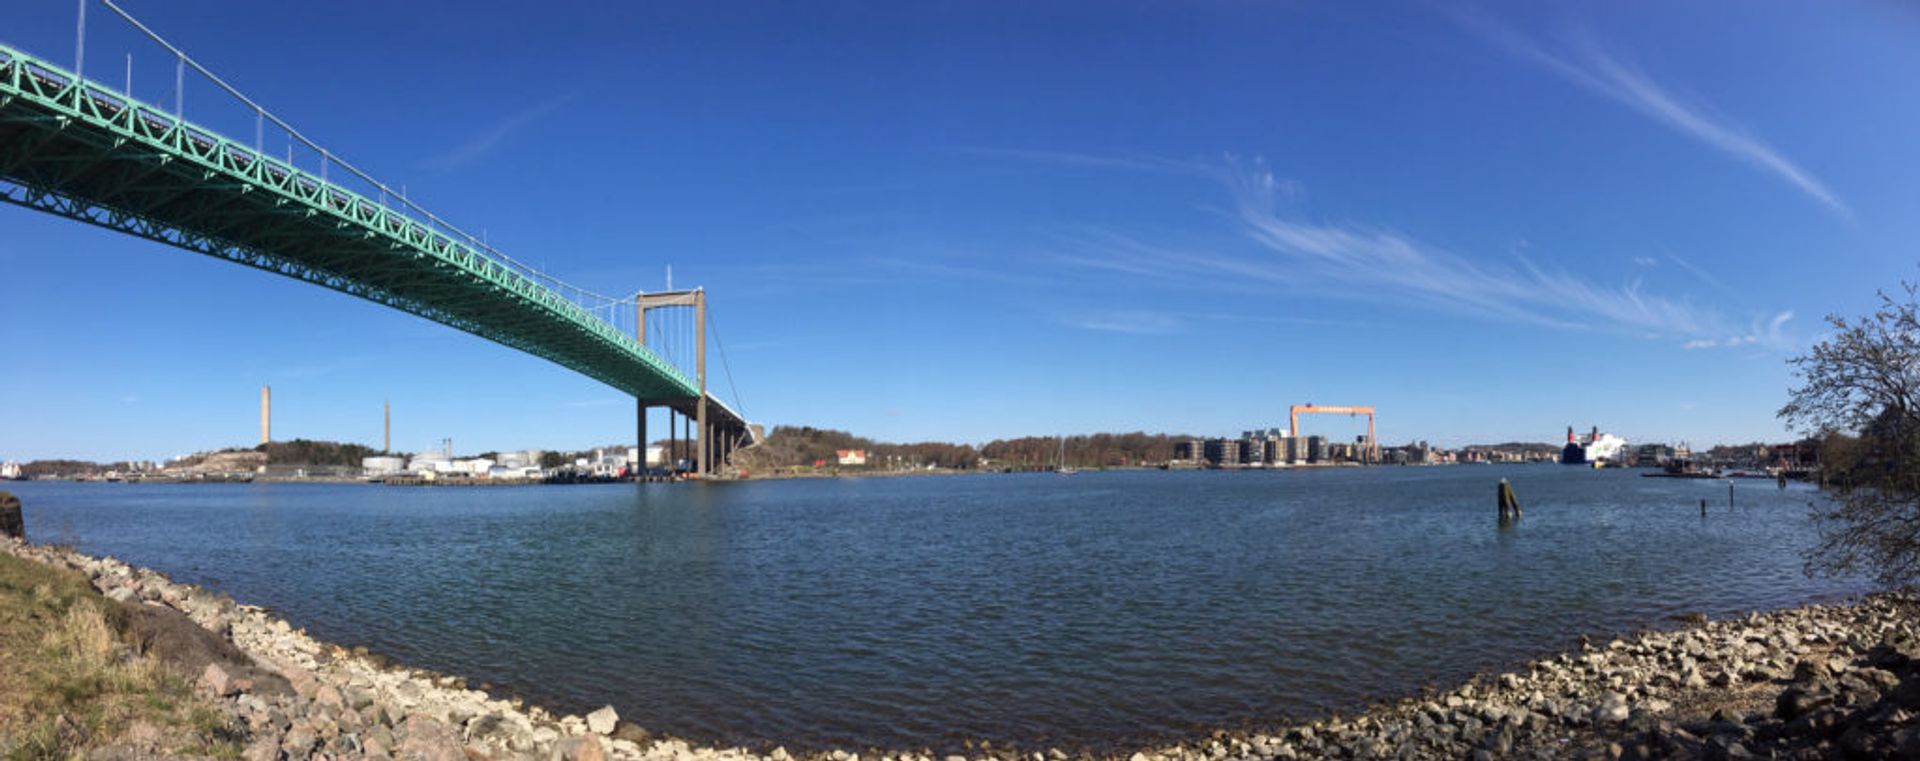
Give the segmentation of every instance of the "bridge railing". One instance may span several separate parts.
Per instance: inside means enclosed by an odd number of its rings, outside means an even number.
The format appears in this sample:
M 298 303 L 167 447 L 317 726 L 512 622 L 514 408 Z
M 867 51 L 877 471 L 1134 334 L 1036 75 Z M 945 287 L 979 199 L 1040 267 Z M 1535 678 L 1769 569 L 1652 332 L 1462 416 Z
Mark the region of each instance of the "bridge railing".
M 403 188 L 398 190 L 354 165 L 300 131 L 250 98 L 110 0 L 98 1 L 146 38 L 167 52 L 182 70 L 191 69 L 255 118 L 255 152 L 265 155 L 266 128 L 269 124 L 279 131 L 275 136 L 287 138 L 288 157 L 284 164 L 294 165 L 295 145 L 304 148 L 309 160 L 317 164 L 317 171 L 307 172 L 319 178 L 320 182 L 355 194 L 358 199 L 413 218 L 433 231 L 548 287 L 591 310 L 621 299 L 579 287 L 543 272 L 492 247 L 485 239 L 447 221 L 409 198 Z M 184 76 L 176 75 L 176 91 L 184 91 Z M 185 103 L 184 92 L 176 92 L 176 104 Z M 182 107 L 176 110 L 175 117 L 184 118 Z
M 133 99 L 130 61 L 127 92 L 121 92 L 0 45 L 0 66 L 7 66 L 17 85 L 32 81 L 78 111 L 149 133 L 169 132 L 204 156 L 216 157 L 225 165 L 279 185 L 292 184 L 324 208 L 380 230 L 394 232 L 425 249 L 563 313 L 606 340 L 621 346 L 692 385 L 690 375 L 619 328 L 616 323 L 633 304 L 632 297 L 612 297 L 575 286 L 503 253 L 478 236 L 452 224 L 319 144 L 248 97 L 109 0 L 98 0 L 142 35 L 168 52 L 176 62 L 174 108 L 172 112 Z M 254 117 L 255 135 L 251 148 L 184 118 L 185 72 L 190 68 Z M 285 159 L 270 155 L 265 149 L 268 124 L 288 145 Z M 296 145 L 313 166 L 304 169 L 296 158 Z
M 169 113 L 12 49 L 0 45 L 0 73 L 8 90 L 55 108 L 62 118 L 77 118 L 100 125 L 116 135 L 149 143 L 202 165 L 284 193 L 324 213 L 368 227 L 559 313 L 604 341 L 619 346 L 691 389 L 696 385 L 690 375 L 572 299 L 528 271 L 492 256 L 443 230 L 333 182 L 324 172 L 319 176 L 224 137 L 216 131 L 185 120 L 178 111 Z

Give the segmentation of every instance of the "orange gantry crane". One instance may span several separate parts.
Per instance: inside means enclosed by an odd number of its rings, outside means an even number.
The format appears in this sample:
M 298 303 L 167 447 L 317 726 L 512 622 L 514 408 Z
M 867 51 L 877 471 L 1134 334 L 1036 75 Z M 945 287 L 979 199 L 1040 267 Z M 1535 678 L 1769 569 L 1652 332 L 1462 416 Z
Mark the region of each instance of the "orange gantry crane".
M 1313 414 L 1338 414 L 1359 415 L 1363 414 L 1367 416 L 1367 462 L 1372 463 L 1379 461 L 1377 440 L 1375 434 L 1375 409 L 1370 406 L 1318 406 L 1311 403 L 1303 405 L 1291 405 L 1289 414 L 1290 420 L 1289 435 L 1299 437 L 1299 417 L 1302 413 Z

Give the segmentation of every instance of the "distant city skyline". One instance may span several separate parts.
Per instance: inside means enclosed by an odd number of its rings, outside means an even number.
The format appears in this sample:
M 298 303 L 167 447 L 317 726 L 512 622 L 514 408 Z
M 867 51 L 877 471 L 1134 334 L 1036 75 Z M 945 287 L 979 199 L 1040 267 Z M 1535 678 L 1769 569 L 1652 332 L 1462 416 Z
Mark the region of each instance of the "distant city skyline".
M 691 286 L 706 286 L 728 355 L 713 384 L 757 423 L 837 428 L 879 440 L 975 443 L 1027 435 L 1140 430 L 1210 437 L 1285 425 L 1289 404 L 1373 405 L 1382 445 L 1556 442 L 1568 426 L 1694 446 L 1792 439 L 1774 415 L 1793 382 L 1786 361 L 1823 335 L 1822 314 L 1871 311 L 1875 292 L 1920 276 L 1915 189 L 1920 102 L 1890 96 L 1886 73 L 1920 65 L 1920 15 L 1890 5 L 1754 6 L 1735 16 L 1661 5 L 1396 6 L 1064 3 L 1039 7 L 711 4 L 690 7 L 418 3 L 389 8 L 123 1 L 121 5 L 307 134 L 519 259 L 603 293 Z M 155 459 L 257 441 L 260 386 L 273 386 L 273 436 L 379 444 L 390 399 L 396 450 L 576 449 L 633 440 L 633 400 L 541 359 L 339 293 L 7 205 L 0 234 L 0 459 Z M 118 84 L 129 49 L 135 97 L 167 103 L 173 66 L 106 18 L 89 25 L 87 73 Z M 35 3 L 16 10 L 0 42 L 61 62 L 74 54 L 73 3 Z M 215 112 L 211 93 L 188 91 L 186 117 L 239 136 L 252 135 L 249 114 Z M 1350 442 L 1364 423 L 1331 417 L 1303 423 L 1304 432 Z

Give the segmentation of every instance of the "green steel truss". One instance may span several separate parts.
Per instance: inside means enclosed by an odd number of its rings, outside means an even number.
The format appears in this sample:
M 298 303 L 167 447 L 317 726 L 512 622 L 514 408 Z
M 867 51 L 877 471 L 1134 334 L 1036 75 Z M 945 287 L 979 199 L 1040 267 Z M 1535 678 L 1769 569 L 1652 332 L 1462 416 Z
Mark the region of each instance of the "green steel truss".
M 430 319 L 560 364 L 639 398 L 689 411 L 701 394 L 696 381 L 635 340 L 543 284 L 405 214 L 151 106 L 76 78 L 69 72 L 0 45 L 0 200 L 137 236 L 323 286 Z M 744 419 L 717 399 L 709 398 L 709 412 L 723 428 L 747 429 Z

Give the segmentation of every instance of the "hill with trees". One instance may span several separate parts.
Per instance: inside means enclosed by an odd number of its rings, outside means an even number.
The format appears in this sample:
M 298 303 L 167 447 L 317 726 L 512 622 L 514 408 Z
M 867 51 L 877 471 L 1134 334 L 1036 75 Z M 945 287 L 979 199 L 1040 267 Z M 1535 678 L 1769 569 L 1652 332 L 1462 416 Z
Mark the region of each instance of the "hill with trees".
M 382 452 L 360 444 L 308 440 L 297 438 L 289 441 L 268 442 L 254 447 L 253 451 L 264 453 L 268 456 L 268 465 L 325 466 L 344 466 L 359 467 L 365 457 L 379 456 Z
M 868 467 L 879 468 L 892 466 L 967 469 L 982 467 L 1041 468 L 1055 465 L 1060 446 L 1060 438 L 1035 436 L 993 441 L 979 447 L 964 443 L 940 442 L 891 443 L 878 441 L 843 431 L 805 426 L 783 426 L 772 429 L 763 445 L 735 454 L 735 462 L 751 470 L 812 466 L 816 463 L 836 464 L 840 450 L 862 450 L 868 453 Z M 1066 439 L 1066 464 L 1078 467 L 1123 467 L 1164 462 L 1171 458 L 1174 443 L 1190 437 L 1134 432 L 1071 436 Z

